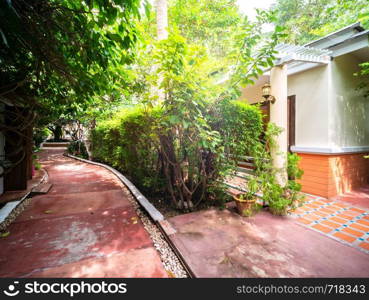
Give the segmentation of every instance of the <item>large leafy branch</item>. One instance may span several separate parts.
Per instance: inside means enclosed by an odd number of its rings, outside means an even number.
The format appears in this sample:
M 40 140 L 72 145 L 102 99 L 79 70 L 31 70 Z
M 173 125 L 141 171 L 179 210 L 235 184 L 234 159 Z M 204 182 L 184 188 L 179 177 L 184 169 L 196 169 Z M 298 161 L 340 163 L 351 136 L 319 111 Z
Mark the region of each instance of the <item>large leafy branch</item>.
M 5 119 L 0 123 L 0 130 L 12 138 L 6 139 L 8 143 L 19 143 L 13 146 L 22 149 L 22 140 L 26 137 L 25 130 L 38 122 L 47 123 L 57 119 L 68 111 L 76 111 L 87 107 L 93 96 L 111 92 L 118 84 L 125 81 L 124 65 L 132 61 L 134 45 L 137 39 L 136 24 L 139 14 L 140 0 L 91 0 L 85 1 L 63 0 L 0 0 L 0 104 L 13 108 L 7 110 Z M 16 124 L 9 120 L 18 120 Z

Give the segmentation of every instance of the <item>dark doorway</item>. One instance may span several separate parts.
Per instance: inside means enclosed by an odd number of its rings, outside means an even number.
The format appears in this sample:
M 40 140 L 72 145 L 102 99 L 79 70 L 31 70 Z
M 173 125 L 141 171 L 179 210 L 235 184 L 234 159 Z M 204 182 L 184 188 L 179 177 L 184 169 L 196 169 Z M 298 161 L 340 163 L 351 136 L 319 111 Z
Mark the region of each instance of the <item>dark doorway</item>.
M 295 128 L 296 108 L 296 96 L 294 95 L 290 96 L 288 96 L 288 122 L 287 126 L 288 130 L 288 151 L 291 151 L 291 146 L 294 146 L 295 144 Z

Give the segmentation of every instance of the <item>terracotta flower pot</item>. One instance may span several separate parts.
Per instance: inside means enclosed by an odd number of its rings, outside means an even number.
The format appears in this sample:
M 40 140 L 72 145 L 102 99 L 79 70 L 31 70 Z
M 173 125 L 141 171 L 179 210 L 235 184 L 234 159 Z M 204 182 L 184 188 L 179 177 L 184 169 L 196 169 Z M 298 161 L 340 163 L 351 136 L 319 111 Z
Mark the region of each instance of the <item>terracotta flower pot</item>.
M 239 194 L 234 196 L 233 197 L 235 201 L 238 212 L 241 216 L 244 216 L 249 217 L 252 215 L 253 215 L 255 208 L 256 198 L 250 199 L 242 199 L 239 197 L 243 194 Z

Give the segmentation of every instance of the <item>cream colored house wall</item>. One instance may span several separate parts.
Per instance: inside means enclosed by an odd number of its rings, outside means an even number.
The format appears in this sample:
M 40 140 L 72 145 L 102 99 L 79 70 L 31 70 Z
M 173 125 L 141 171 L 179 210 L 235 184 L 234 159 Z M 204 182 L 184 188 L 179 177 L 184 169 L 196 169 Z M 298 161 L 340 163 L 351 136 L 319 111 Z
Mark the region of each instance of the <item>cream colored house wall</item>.
M 254 85 L 243 89 L 242 90 L 240 100 L 245 101 L 246 101 L 249 103 L 254 103 L 259 102 L 259 100 L 261 97 L 261 85 Z
M 330 111 L 330 129 L 329 134 L 332 147 L 337 148 L 357 147 L 364 146 L 369 146 L 369 99 L 365 99 L 361 91 L 357 89 L 360 79 L 352 74 L 358 71 L 358 65 L 360 62 L 356 57 L 351 54 L 347 54 L 336 58 L 332 63 L 331 68 L 331 78 L 332 82 L 331 87 L 329 103 Z
M 301 147 L 324 148 L 330 147 L 328 130 L 329 118 L 328 109 L 329 87 L 330 83 L 329 78 L 329 66 L 322 66 L 292 75 L 288 76 L 288 95 L 296 95 L 296 134 L 295 138 L 296 146 Z
M 321 66 L 288 76 L 288 95 L 296 95 L 296 129 L 295 146 L 299 148 L 306 148 L 306 152 L 354 152 L 358 151 L 363 147 L 369 147 L 369 99 L 365 99 L 357 89 L 359 79 L 353 75 L 358 69 L 359 60 L 350 53 L 336 58 L 327 65 Z M 242 95 L 240 99 L 252 103 L 258 102 L 261 98 L 261 88 L 265 80 L 242 90 Z
M 259 102 L 263 100 L 262 95 L 262 87 L 265 83 L 269 82 L 269 75 L 263 75 L 258 78 L 254 85 L 251 85 L 246 88 L 242 89 L 241 88 L 241 93 L 240 100 L 242 101 L 246 101 L 251 104 Z

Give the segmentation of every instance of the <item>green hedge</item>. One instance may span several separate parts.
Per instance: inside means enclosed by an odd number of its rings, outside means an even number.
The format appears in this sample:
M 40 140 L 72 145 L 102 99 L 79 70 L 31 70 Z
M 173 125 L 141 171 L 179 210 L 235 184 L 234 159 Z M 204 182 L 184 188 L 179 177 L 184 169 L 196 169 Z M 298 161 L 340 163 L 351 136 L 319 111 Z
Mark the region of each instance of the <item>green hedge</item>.
M 86 147 L 86 146 L 83 141 L 79 140 L 75 140 L 77 141 L 71 141 L 68 146 L 67 149 L 68 153 L 72 154 L 72 155 L 80 157 L 84 159 L 88 159 L 89 157 Z
M 149 196 L 158 193 L 162 195 L 168 195 L 166 178 L 163 172 L 163 149 L 159 139 L 169 132 L 173 132 L 173 124 L 169 123 L 170 114 L 158 108 L 149 109 L 140 106 L 130 109 L 125 109 L 117 113 L 110 119 L 99 122 L 96 128 L 91 132 L 92 148 L 92 155 L 95 160 L 107 163 L 125 174 L 141 189 Z M 180 144 L 173 140 L 173 145 L 179 153 L 183 150 L 184 156 L 193 155 L 193 159 L 188 161 L 201 163 L 198 153 L 212 153 L 211 168 L 217 169 L 209 179 L 208 177 L 206 191 L 214 195 L 214 191 L 224 191 L 225 187 L 220 183 L 229 170 L 229 165 L 234 165 L 234 159 L 224 153 L 226 149 L 230 154 L 243 155 L 250 153 L 255 143 L 258 143 L 262 130 L 262 114 L 258 108 L 241 102 L 233 101 L 225 101 L 217 105 L 209 103 L 204 109 L 204 118 L 202 122 L 207 122 L 209 132 L 216 132 L 220 137 L 222 146 L 216 150 L 197 145 L 206 145 L 206 143 L 197 143 L 194 147 L 191 141 Z M 182 171 L 192 173 L 188 169 L 188 164 L 183 164 Z M 192 175 L 194 180 L 200 180 L 198 176 L 208 176 L 202 174 Z M 186 126 L 195 128 L 196 124 L 187 124 Z M 189 132 L 189 128 L 187 127 L 185 132 Z M 195 192 L 194 197 L 199 193 Z M 197 136 L 197 140 L 202 138 Z
M 235 155 L 252 155 L 253 148 L 259 141 L 263 128 L 262 113 L 258 106 L 239 101 L 224 101 L 219 106 L 220 121 L 217 125 L 217 129 L 221 134 L 224 140 L 224 142 L 229 148 L 229 152 Z
M 155 135 L 154 130 L 161 115 L 160 109 L 145 110 L 142 106 L 130 109 L 125 109 L 114 115 L 111 119 L 100 122 L 97 127 L 93 130 L 91 135 L 92 145 L 92 153 L 93 159 L 106 163 L 121 171 L 131 179 L 142 189 L 152 192 L 158 189 L 160 184 L 160 180 L 157 167 L 158 158 L 157 149 L 157 141 L 158 137 Z

